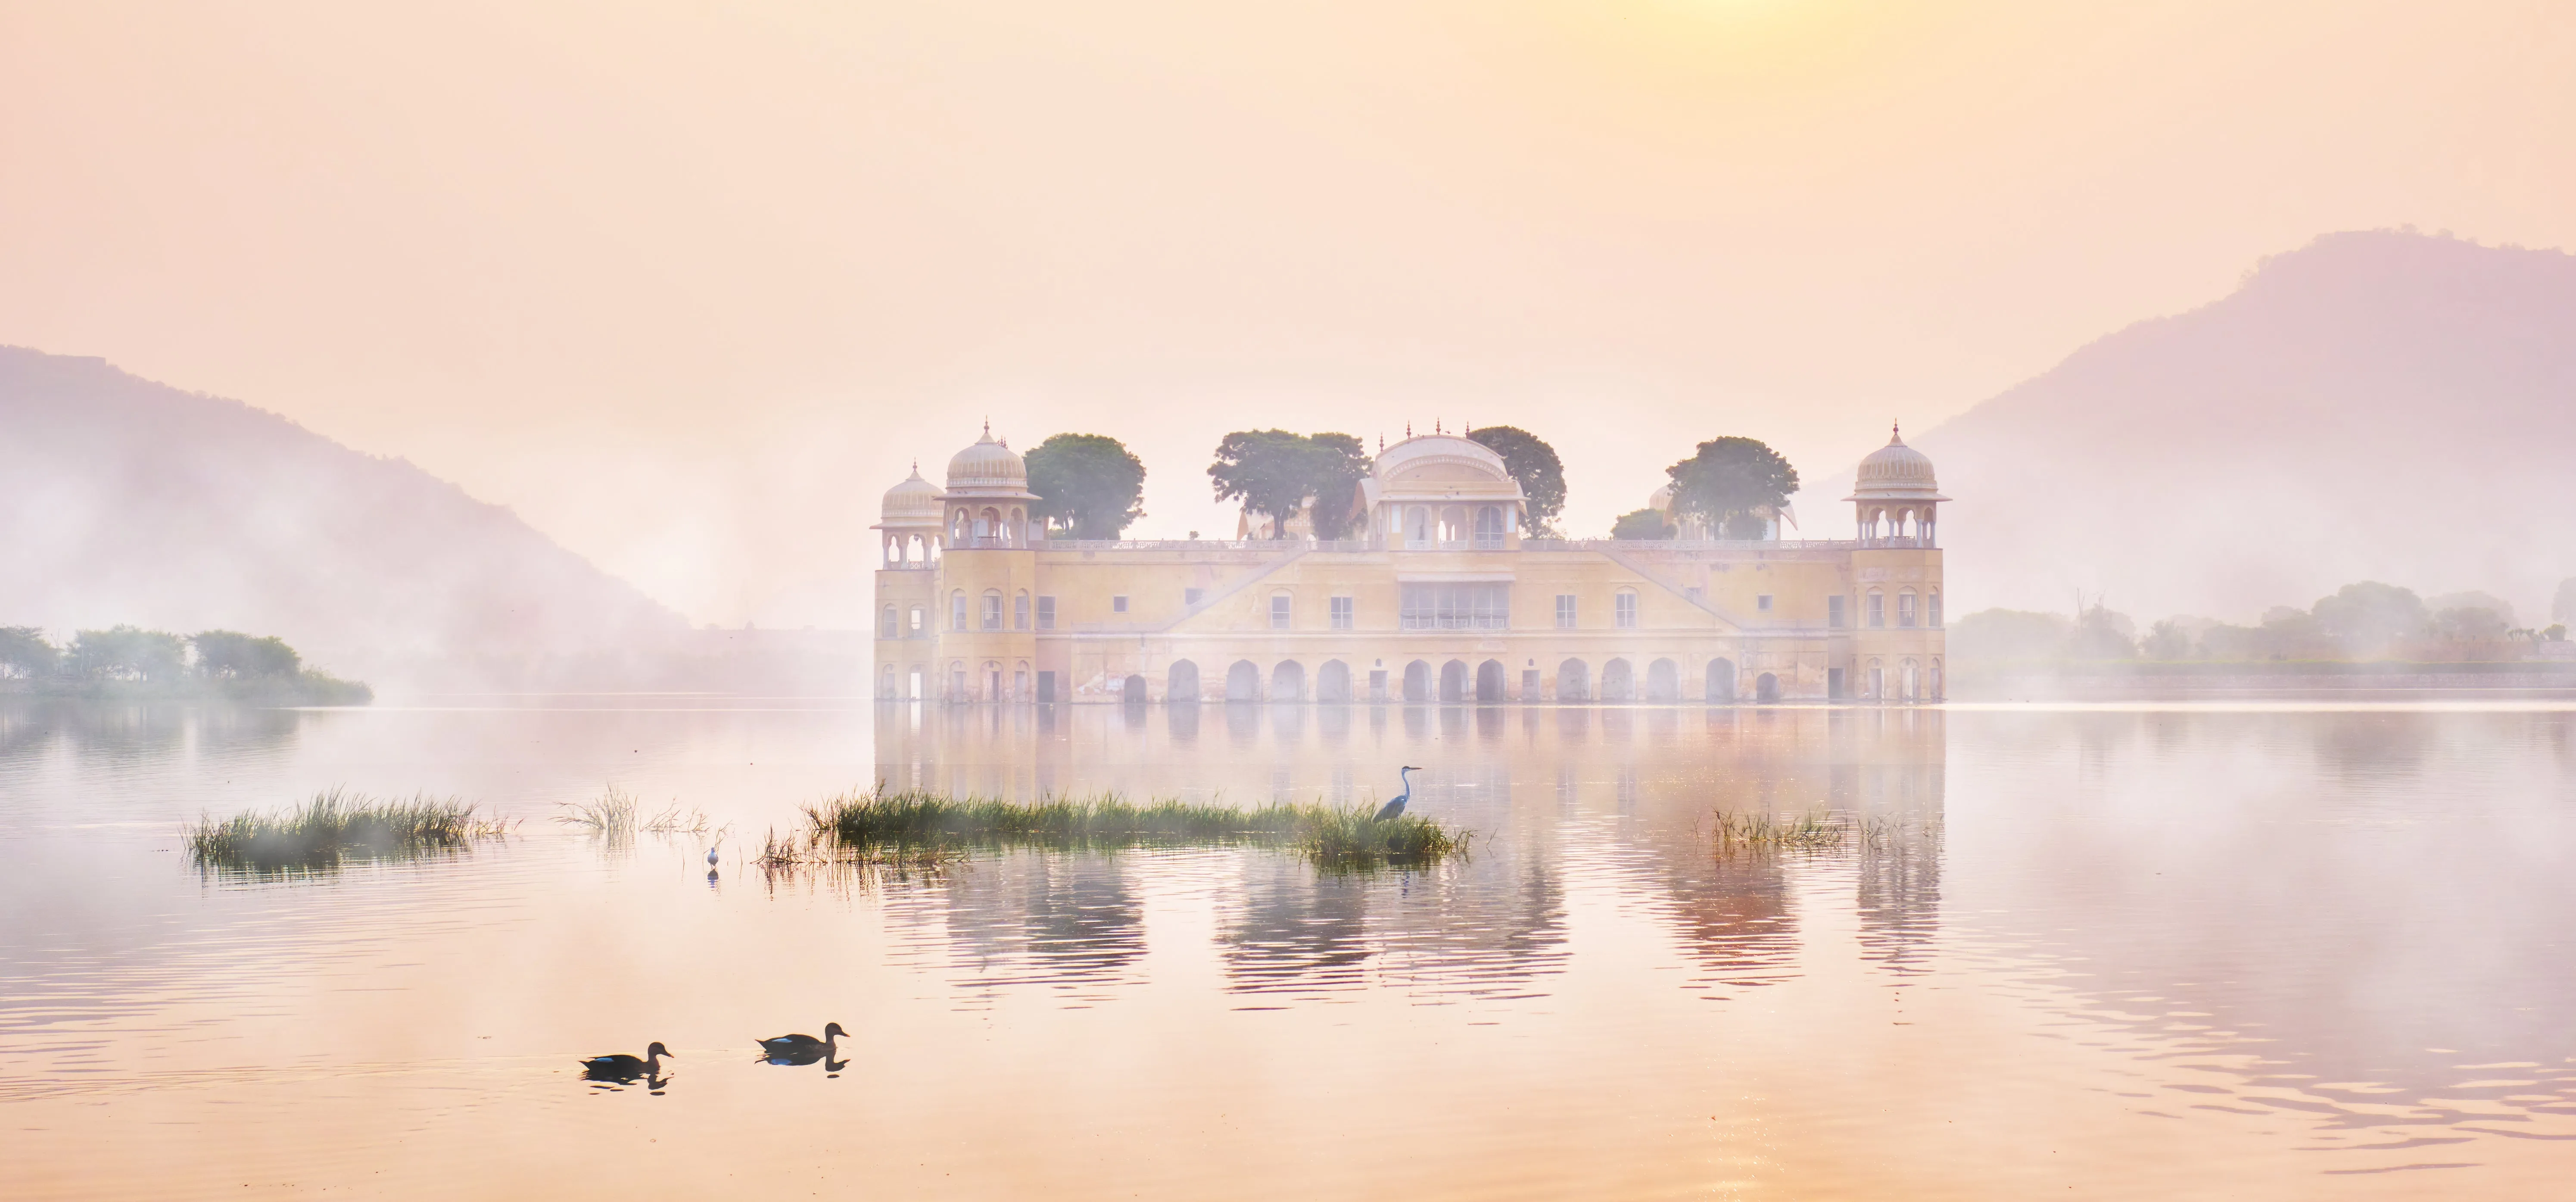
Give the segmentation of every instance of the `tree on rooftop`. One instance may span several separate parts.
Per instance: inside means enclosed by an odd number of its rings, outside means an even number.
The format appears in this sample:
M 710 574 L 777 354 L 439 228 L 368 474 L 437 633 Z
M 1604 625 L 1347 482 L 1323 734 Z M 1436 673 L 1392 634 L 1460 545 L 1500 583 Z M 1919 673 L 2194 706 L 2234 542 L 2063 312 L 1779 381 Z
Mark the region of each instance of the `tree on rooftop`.
M 1347 434 L 1324 433 L 1309 437 L 1275 429 L 1229 433 L 1221 440 L 1209 472 L 1217 500 L 1237 500 L 1248 513 L 1269 516 L 1280 530 L 1312 501 L 1316 502 L 1313 523 L 1318 538 L 1337 538 L 1348 532 L 1354 493 L 1372 462 L 1360 440 Z
M 1525 430 L 1509 426 L 1490 426 L 1471 431 L 1466 437 L 1496 452 L 1526 497 L 1528 533 L 1542 535 L 1553 533 L 1553 520 L 1560 514 L 1567 494 L 1561 460 L 1551 445 Z
M 1694 456 L 1666 469 L 1674 484 L 1672 508 L 1675 519 L 1698 518 L 1711 529 L 1738 537 L 1759 537 L 1761 520 L 1778 513 L 1799 486 L 1797 471 L 1784 459 L 1760 440 L 1729 436 L 1698 444 Z
M 1037 515 L 1083 539 L 1116 539 L 1141 515 L 1141 486 L 1146 473 L 1141 461 L 1118 440 L 1104 435 L 1060 433 L 1047 438 L 1024 456 L 1031 489 L 1040 499 L 1034 510 Z
M 1629 540 L 1651 540 L 1668 539 L 1674 537 L 1674 528 L 1663 512 L 1652 508 L 1643 508 L 1622 515 L 1614 521 L 1611 533 L 1612 539 Z

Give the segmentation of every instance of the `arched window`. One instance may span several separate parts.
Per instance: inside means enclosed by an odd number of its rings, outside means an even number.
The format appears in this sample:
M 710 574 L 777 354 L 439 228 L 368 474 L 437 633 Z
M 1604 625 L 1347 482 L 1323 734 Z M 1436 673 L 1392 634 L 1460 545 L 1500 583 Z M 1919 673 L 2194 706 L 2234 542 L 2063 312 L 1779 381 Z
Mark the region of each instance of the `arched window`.
M 1422 546 L 1435 542 L 1432 511 L 1429 507 L 1416 505 L 1408 509 L 1405 524 L 1406 537 L 1409 545 Z
M 1929 698 L 1937 702 L 1943 699 L 1943 667 L 1942 660 L 1936 657 L 1930 661 L 1929 680 Z
M 1578 659 L 1567 659 L 1560 664 L 1557 673 L 1556 696 L 1559 701 L 1583 701 L 1589 699 L 1590 689 L 1588 665 Z
M 1476 511 L 1474 536 L 1479 545 L 1499 546 L 1504 536 L 1504 522 L 1502 508 L 1495 506 L 1483 506 Z
M 1633 629 L 1639 625 L 1639 603 L 1637 591 L 1631 589 L 1621 589 L 1614 595 L 1614 626 L 1623 629 Z
M 1008 539 L 1014 546 L 1023 544 L 1026 530 L 1026 518 L 1022 509 L 1015 507 L 1010 512 L 1008 527 Z
M 999 631 L 1002 627 L 1003 598 L 999 590 L 988 590 L 983 594 L 982 601 L 981 628 L 986 631 Z
M 1873 700 L 1884 699 L 1885 674 L 1881 662 L 1874 659 L 1869 662 L 1866 671 L 1866 698 Z
M 881 617 L 879 637 L 883 639 L 894 639 L 900 636 L 898 607 L 889 605 L 884 607 Z
M 961 507 L 953 511 L 949 539 L 950 546 L 964 542 L 969 536 L 971 531 L 971 521 L 968 509 Z
M 1943 624 L 1942 593 L 1937 587 L 1928 592 L 1927 626 L 1934 628 L 1941 628 Z
M 1916 610 L 1917 596 L 1913 590 L 1907 589 L 1899 593 L 1897 599 L 1897 623 L 1899 627 L 1910 628 L 1916 626 L 1917 614 Z
M 963 632 L 968 629 L 967 596 L 961 591 L 952 591 L 951 607 L 952 631 Z
M 894 664 L 887 664 L 882 667 L 879 680 L 878 695 L 880 699 L 892 699 L 896 697 L 896 670 Z
M 1879 590 L 1873 589 L 1864 598 L 1865 621 L 1868 626 L 1874 628 L 1886 627 L 1885 597 Z
M 1013 605 L 1013 630 L 1028 631 L 1030 624 L 1030 596 L 1024 589 L 1015 595 Z
M 910 608 L 909 632 L 916 636 L 920 635 L 925 632 L 926 614 L 923 606 L 915 605 Z
M 949 690 L 947 699 L 953 702 L 967 700 L 966 666 L 963 661 L 953 661 L 950 670 Z

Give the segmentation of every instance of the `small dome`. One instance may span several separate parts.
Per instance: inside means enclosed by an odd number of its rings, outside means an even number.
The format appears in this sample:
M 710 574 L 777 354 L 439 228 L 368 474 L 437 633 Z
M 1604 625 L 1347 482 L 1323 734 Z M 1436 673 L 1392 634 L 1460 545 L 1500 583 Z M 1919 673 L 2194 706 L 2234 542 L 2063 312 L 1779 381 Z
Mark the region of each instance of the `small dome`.
M 1002 488 L 1015 492 L 1024 491 L 1027 483 L 1026 467 L 1021 457 L 993 437 L 988 426 L 979 441 L 956 454 L 948 465 L 947 486 L 949 491 Z
M 940 489 L 921 476 L 916 463 L 911 474 L 884 494 L 880 518 L 887 523 L 917 522 L 934 526 L 939 525 L 941 517 Z
M 1390 480 L 1409 471 L 1434 465 L 1462 467 L 1493 482 L 1511 482 L 1512 478 L 1501 456 L 1482 444 L 1460 435 L 1436 434 L 1411 436 L 1374 456 L 1372 472 L 1379 480 Z
M 1875 496 L 1932 499 L 1938 488 L 1932 461 L 1922 453 L 1903 443 L 1901 435 L 1892 431 L 1891 442 L 1866 457 L 1859 464 L 1855 485 L 1855 498 Z

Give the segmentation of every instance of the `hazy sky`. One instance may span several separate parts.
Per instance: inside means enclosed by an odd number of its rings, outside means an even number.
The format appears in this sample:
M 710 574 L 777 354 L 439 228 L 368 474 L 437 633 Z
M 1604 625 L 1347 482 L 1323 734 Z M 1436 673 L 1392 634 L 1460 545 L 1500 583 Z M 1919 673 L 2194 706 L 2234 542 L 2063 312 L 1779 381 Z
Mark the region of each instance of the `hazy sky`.
M 1147 536 L 1232 529 L 1203 476 L 1215 439 L 1248 425 L 1398 436 L 1407 421 L 1523 425 L 1554 441 L 1569 463 L 1571 528 L 1599 532 L 1701 438 L 1764 437 L 1820 482 L 1881 441 L 1891 416 L 1926 428 L 2120 325 L 2219 297 L 2258 259 L 2330 230 L 2410 224 L 2492 242 L 2576 246 L 2576 5 L 2540 3 L 1799 3 L 1792 0 L 1368 3 L 196 3 L 0 2 L 0 342 L 105 357 L 138 374 L 278 410 L 327 435 L 455 479 L 702 621 L 853 621 L 878 496 L 918 454 L 932 478 L 987 414 L 1017 447 L 1067 428 L 1121 436 L 1148 462 Z M 1809 497 L 1810 533 L 1847 533 L 1841 507 Z

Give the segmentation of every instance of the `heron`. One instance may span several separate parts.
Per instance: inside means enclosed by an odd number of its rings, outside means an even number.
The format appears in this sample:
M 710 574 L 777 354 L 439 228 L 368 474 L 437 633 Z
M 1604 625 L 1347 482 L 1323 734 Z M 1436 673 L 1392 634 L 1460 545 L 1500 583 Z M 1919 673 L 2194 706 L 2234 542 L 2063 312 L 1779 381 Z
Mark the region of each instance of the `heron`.
M 1403 791 L 1378 811 L 1372 821 L 1383 822 L 1393 819 L 1404 813 L 1410 798 L 1409 772 L 1423 769 L 1415 766 L 1404 766 L 1398 771 Z
M 676 1056 L 657 1040 L 649 1046 L 645 1058 L 626 1054 L 612 1054 L 588 1058 L 581 1061 L 585 1077 L 595 1080 L 630 1082 L 639 1077 L 655 1077 L 659 1075 L 659 1058 L 666 1056 Z

